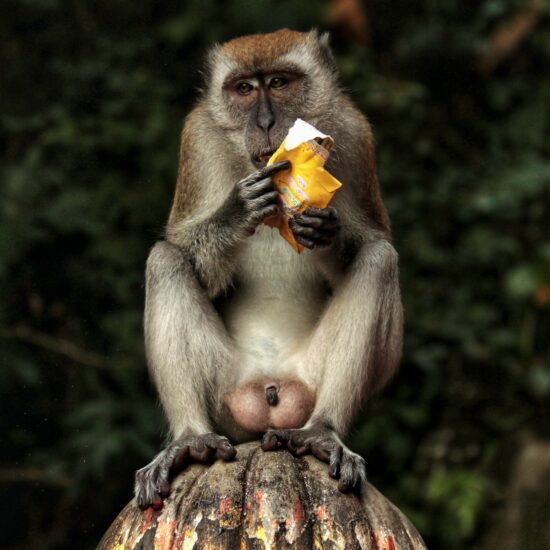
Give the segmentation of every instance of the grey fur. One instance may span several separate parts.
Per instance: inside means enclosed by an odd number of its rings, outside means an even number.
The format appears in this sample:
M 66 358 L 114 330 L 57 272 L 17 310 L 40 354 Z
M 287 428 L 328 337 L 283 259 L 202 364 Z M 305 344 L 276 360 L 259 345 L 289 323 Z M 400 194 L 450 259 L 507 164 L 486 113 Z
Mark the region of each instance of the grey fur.
M 390 241 L 387 219 L 379 197 L 370 142 L 369 123 L 341 91 L 331 64 L 318 62 L 329 52 L 326 36 L 311 32 L 303 42 L 297 43 L 281 61 L 299 66 L 307 78 L 307 90 L 291 106 L 291 111 L 280 115 L 285 122 L 298 115 L 336 139 L 327 168 L 343 183 L 328 212 L 307 214 L 295 220 L 292 231 L 309 249 L 298 255 L 271 229 L 259 223 L 275 209 L 276 198 L 270 178 L 276 167 L 255 171 L 245 130 L 248 122 L 236 117 L 221 91 L 224 75 L 239 67 L 235 59 L 225 59 L 223 48 L 217 47 L 211 57 L 210 87 L 185 124 L 182 141 L 182 157 L 177 191 L 164 242 L 157 243 L 148 258 L 144 325 L 147 359 L 175 440 L 136 476 L 136 494 L 142 507 L 165 492 L 168 475 L 183 447 L 202 445 L 201 437 L 216 431 L 237 442 L 255 437 L 233 424 L 224 405 L 224 396 L 246 380 L 262 375 L 299 378 L 316 391 L 316 404 L 310 420 L 303 429 L 269 431 L 264 442 L 278 441 L 291 449 L 312 452 L 329 463 L 330 474 L 339 478 L 341 490 L 359 487 L 365 477 L 364 460 L 341 443 L 355 415 L 368 396 L 382 388 L 396 371 L 401 354 L 403 317 L 398 280 L 398 256 Z M 276 136 L 284 135 L 287 128 L 278 128 Z

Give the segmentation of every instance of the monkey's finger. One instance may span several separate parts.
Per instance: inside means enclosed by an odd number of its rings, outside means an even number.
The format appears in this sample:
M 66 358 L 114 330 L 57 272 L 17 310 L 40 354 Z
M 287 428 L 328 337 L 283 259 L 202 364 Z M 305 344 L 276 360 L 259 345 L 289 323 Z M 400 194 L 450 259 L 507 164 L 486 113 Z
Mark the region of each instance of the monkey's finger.
M 314 241 L 324 240 L 328 240 L 336 234 L 336 228 L 329 228 L 326 232 L 323 227 L 323 229 L 317 229 L 310 227 L 305 227 L 294 221 L 290 219 L 289 225 L 294 235 L 298 235 L 307 239 Z
M 159 484 L 159 493 L 161 497 L 162 498 L 166 498 L 170 493 L 170 482 L 167 480 L 161 480 Z
M 295 455 L 299 457 L 304 455 L 310 452 L 310 445 L 308 444 L 304 444 L 304 445 L 297 447 L 295 451 Z
M 315 242 L 311 240 L 298 235 L 294 235 L 296 241 L 303 246 L 309 249 L 313 249 L 315 246 Z
M 216 457 L 226 461 L 232 460 L 237 455 L 237 451 L 226 438 L 220 438 L 219 440 L 212 444 L 211 448 L 215 449 Z
M 271 178 L 266 178 L 249 184 L 243 188 L 241 192 L 243 197 L 249 199 L 255 198 L 267 192 L 276 191 L 276 188 Z
M 271 451 L 276 449 L 279 445 L 279 441 L 275 433 L 271 432 L 266 432 L 262 439 L 261 447 L 263 451 Z
M 326 219 L 326 218 L 310 216 L 302 214 L 297 214 L 293 219 L 294 223 L 300 226 L 312 228 L 322 231 L 331 231 L 336 232 L 340 226 L 340 222 L 338 220 Z
M 330 477 L 334 479 L 338 479 L 340 475 L 340 462 L 336 462 L 334 463 L 329 465 L 328 473 Z
M 144 510 L 159 503 L 157 501 L 163 502 L 157 489 L 158 484 L 155 479 L 155 470 L 139 471 L 136 476 L 136 500 L 140 509 Z
M 294 233 L 295 238 L 297 242 L 301 244 L 306 243 L 312 243 L 311 247 L 304 244 L 304 245 L 311 249 L 321 249 L 327 247 L 331 245 L 333 241 L 332 237 L 328 236 L 324 236 L 320 237 L 316 236 L 311 238 L 301 236 Z
M 264 220 L 264 219 L 273 215 L 277 212 L 279 206 L 271 204 L 261 209 L 254 213 L 252 217 L 252 221 L 257 224 Z
M 277 173 L 290 168 L 291 166 L 291 162 L 287 160 L 279 162 L 266 166 L 262 168 L 256 173 L 259 177 L 256 179 L 263 179 L 267 177 L 270 177 Z
M 358 455 L 349 451 L 343 453 L 340 470 L 340 479 L 338 485 L 338 489 L 342 492 L 347 492 L 353 490 L 360 490 L 361 487 L 366 478 L 365 463 L 364 459 Z
M 340 472 L 342 456 L 343 449 L 341 445 L 338 445 L 335 450 L 331 453 L 328 472 L 331 478 L 337 478 L 340 476 Z
M 172 472 L 182 469 L 188 460 L 189 454 L 189 447 L 186 445 L 180 447 L 175 455 L 169 470 Z
M 330 454 L 318 444 L 312 443 L 311 446 L 311 451 L 314 456 L 320 460 L 326 463 L 330 463 Z
M 254 172 L 240 182 L 245 186 L 249 186 L 254 184 L 263 179 L 270 178 L 277 173 L 286 169 L 290 168 L 291 164 L 290 161 L 283 161 L 266 166 Z
M 297 456 L 297 453 L 298 447 L 291 437 L 287 439 L 289 440 L 286 441 L 286 447 L 289 452 L 295 456 Z
M 143 510 L 147 509 L 152 501 L 153 497 L 152 492 L 149 491 L 148 487 L 144 484 L 140 484 L 136 483 L 136 501 L 140 509 Z
M 202 462 L 209 462 L 212 458 L 214 454 L 214 450 L 204 444 L 204 447 L 195 448 L 191 447 L 189 449 L 189 455 L 195 460 Z
M 150 491 L 150 492 L 142 494 L 137 497 L 137 502 L 138 506 L 141 510 L 145 510 L 151 507 L 155 510 L 158 510 L 162 508 L 162 499 L 158 493 L 154 491 Z
M 338 219 L 338 213 L 335 207 L 329 206 L 325 208 L 320 208 L 310 207 L 306 208 L 303 212 L 306 216 L 311 216 L 334 220 Z
M 276 191 L 272 191 L 261 196 L 249 202 L 248 205 L 251 211 L 256 211 L 268 205 L 277 205 L 279 202 L 279 196 Z
M 262 450 L 273 450 L 282 446 L 286 446 L 290 438 L 288 431 L 284 430 L 270 430 L 264 434 L 262 441 Z
M 225 461 L 229 461 L 233 460 L 236 456 L 237 454 L 237 450 L 233 447 L 229 448 L 231 449 L 219 448 L 217 449 L 216 453 L 216 457 Z

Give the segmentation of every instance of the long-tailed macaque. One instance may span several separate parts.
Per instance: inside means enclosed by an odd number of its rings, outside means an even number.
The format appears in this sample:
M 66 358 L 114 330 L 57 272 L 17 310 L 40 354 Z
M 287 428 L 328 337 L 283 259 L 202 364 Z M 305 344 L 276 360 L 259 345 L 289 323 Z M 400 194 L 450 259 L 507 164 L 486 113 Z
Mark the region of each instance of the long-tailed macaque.
M 365 476 L 365 461 L 341 442 L 364 400 L 385 385 L 395 372 L 401 355 L 403 318 L 398 279 L 398 257 L 390 241 L 390 225 L 378 187 L 372 134 L 368 121 L 341 89 L 326 35 L 285 30 L 269 34 L 240 37 L 215 48 L 209 54 L 204 91 L 198 103 L 186 119 L 181 138 L 179 173 L 165 237 L 151 249 L 146 272 L 145 337 L 147 361 L 171 428 L 172 442 L 136 474 L 136 496 L 140 507 L 159 506 L 169 491 L 170 476 L 190 460 L 231 459 L 237 453 L 232 444 L 261 437 L 264 452 L 283 446 L 295 454 L 311 453 L 329 464 L 328 473 L 338 479 L 341 491 L 359 488 Z M 265 165 L 297 118 L 302 118 L 336 140 L 326 167 L 343 185 L 327 209 L 310 208 L 290 221 L 295 239 L 306 248 L 300 255 L 274 230 L 261 222 L 276 211 L 280 200 L 271 178 L 289 164 Z

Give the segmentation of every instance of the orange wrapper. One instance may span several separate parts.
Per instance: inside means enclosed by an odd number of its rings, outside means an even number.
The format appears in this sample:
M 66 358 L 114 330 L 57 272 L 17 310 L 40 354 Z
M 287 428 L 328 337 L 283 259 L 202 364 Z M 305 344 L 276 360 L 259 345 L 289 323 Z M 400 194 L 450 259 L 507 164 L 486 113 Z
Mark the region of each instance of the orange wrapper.
M 325 135 L 301 119 L 297 120 L 278 149 L 268 161 L 268 165 L 286 160 L 291 161 L 291 168 L 278 173 L 272 177 L 280 195 L 282 208 L 277 215 L 265 219 L 264 223 L 269 226 L 278 228 L 282 237 L 286 239 L 296 252 L 301 253 L 304 247 L 296 242 L 288 223 L 289 219 L 309 207 L 326 208 L 331 201 L 335 192 L 342 184 L 323 168 L 334 142 L 330 136 Z

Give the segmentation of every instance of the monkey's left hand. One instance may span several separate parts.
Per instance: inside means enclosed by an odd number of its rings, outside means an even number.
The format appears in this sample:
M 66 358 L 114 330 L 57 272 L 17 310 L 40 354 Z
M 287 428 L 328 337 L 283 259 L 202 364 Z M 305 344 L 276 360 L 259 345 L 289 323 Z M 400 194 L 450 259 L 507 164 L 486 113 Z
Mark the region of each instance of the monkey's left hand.
M 289 226 L 293 233 L 294 237 L 298 243 L 309 249 L 318 248 L 322 248 L 330 246 L 340 229 L 340 220 L 337 211 L 334 207 L 330 206 L 322 209 L 310 207 L 303 212 L 289 219 Z
M 309 428 L 278 430 L 270 430 L 265 433 L 262 442 L 263 451 L 269 451 L 284 447 L 297 456 L 301 456 L 310 453 L 320 460 L 329 464 L 328 474 L 332 477 L 339 480 L 338 489 L 343 492 L 354 491 L 359 492 L 366 478 L 365 462 L 363 458 L 346 447 L 335 432 L 331 429 L 321 424 L 317 424 Z

